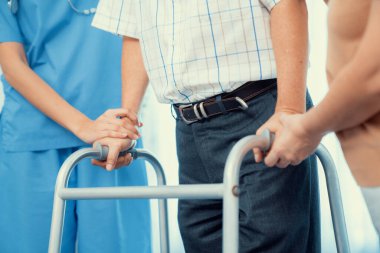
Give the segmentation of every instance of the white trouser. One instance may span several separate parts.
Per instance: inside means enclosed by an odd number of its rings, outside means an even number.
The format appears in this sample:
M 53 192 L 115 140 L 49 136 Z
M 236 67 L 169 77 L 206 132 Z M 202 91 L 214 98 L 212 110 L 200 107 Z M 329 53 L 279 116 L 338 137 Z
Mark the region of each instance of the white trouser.
M 362 187 L 361 190 L 367 205 L 372 221 L 378 234 L 380 240 L 380 187 Z

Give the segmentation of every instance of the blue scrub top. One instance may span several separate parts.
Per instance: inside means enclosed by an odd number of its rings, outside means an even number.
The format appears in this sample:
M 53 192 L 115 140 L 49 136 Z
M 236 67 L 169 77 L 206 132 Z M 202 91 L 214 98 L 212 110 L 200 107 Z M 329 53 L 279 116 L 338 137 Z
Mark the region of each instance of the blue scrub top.
M 18 42 L 23 43 L 30 67 L 44 80 L 67 101 L 90 118 L 95 119 L 107 109 L 120 107 L 121 88 L 120 73 L 121 49 L 121 38 L 109 34 L 91 27 L 92 15 L 88 16 L 78 14 L 71 8 L 67 0 L 46 1 L 36 0 L 19 0 L 19 9 L 16 15 L 13 15 L 7 6 L 7 0 L 0 0 L 0 42 Z M 80 146 L 85 144 L 70 132 L 57 124 L 35 108 L 28 102 L 2 77 L 2 81 L 4 85 L 5 101 L 1 117 L 1 125 L 2 129 L 1 144 L 7 151 L 32 151 Z M 71 0 L 81 10 L 97 6 L 98 0 Z

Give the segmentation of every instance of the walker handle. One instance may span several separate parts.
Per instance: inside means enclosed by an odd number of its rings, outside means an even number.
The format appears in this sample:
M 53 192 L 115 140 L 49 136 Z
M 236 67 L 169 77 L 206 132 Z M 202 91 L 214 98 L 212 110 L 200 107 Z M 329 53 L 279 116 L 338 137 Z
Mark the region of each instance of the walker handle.
M 261 151 L 265 152 L 269 151 L 269 150 L 271 147 L 274 141 L 275 135 L 274 133 L 270 132 L 270 130 L 268 129 L 264 129 L 264 130 L 260 136 L 265 138 L 267 141 L 267 146 L 261 149 Z
M 109 147 L 107 146 L 101 145 L 100 143 L 96 143 L 95 147 L 100 153 L 98 160 L 101 161 L 105 161 L 107 158 L 109 150 Z M 135 140 L 132 140 L 130 145 L 127 149 L 123 150 L 119 153 L 119 157 L 122 156 L 123 156 L 128 153 L 132 153 L 137 143 Z M 132 155 L 133 157 L 133 154 Z

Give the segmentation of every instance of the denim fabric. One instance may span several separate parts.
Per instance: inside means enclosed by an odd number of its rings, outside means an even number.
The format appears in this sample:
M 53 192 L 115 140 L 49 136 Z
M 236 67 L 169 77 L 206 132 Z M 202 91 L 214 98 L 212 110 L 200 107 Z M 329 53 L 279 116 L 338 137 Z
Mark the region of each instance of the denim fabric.
M 256 164 L 251 151 L 245 158 L 241 167 L 240 180 L 241 187 L 239 223 L 240 221 L 239 252 L 306 253 L 321 252 L 320 239 L 320 215 L 317 168 L 315 156 L 310 157 L 298 166 L 291 166 L 286 169 L 268 168 L 262 163 Z M 177 153 L 179 161 L 180 184 L 218 183 L 222 182 L 224 166 L 228 154 L 235 143 L 242 138 L 248 135 L 255 134 L 256 130 L 274 113 L 277 94 L 275 89 L 250 101 L 247 111 L 236 111 L 189 125 L 178 119 L 176 124 Z M 179 200 L 179 225 L 185 248 L 187 253 L 211 253 L 222 252 L 222 200 Z M 312 106 L 310 98 L 307 98 L 308 108 Z

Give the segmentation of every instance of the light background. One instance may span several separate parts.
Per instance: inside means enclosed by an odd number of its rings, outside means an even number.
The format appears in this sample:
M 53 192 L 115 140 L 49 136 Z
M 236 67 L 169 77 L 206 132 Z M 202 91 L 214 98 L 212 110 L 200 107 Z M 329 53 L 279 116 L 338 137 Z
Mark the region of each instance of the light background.
M 370 219 L 359 190 L 354 181 L 345 162 L 340 148 L 334 135 L 328 135 L 323 141 L 329 150 L 333 157 L 337 167 L 340 180 L 344 206 L 351 249 L 353 253 L 372 253 L 379 252 L 379 242 L 374 229 L 371 224 Z M 142 115 L 143 121 L 145 125 L 142 130 L 144 138 L 145 147 L 155 153 L 164 167 L 167 177 L 168 184 L 178 184 L 178 164 L 176 160 L 174 119 L 172 118 L 169 106 L 158 104 L 154 97 L 150 89 L 144 103 Z M 308 86 L 315 104 L 321 100 L 327 91 L 327 86 L 324 69 L 326 56 L 326 42 L 327 38 L 326 27 L 326 19 L 327 9 L 324 5 L 322 0 L 313 1 L 309 0 L 308 3 L 309 14 L 310 52 L 310 66 L 308 74 Z M 327 196 L 323 173 L 319 168 L 320 175 L 322 230 L 322 252 L 336 252 Z M 169 210 L 171 245 L 171 252 L 176 253 L 184 252 L 176 221 L 177 213 L 175 200 L 169 200 Z M 153 230 L 157 231 L 157 221 L 155 201 L 152 201 Z M 158 249 L 158 233 L 153 231 L 155 248 Z M 0 109 L 3 103 L 4 97 L 2 93 L 2 87 L 0 84 Z M 154 176 L 149 169 L 149 178 L 154 184 Z

